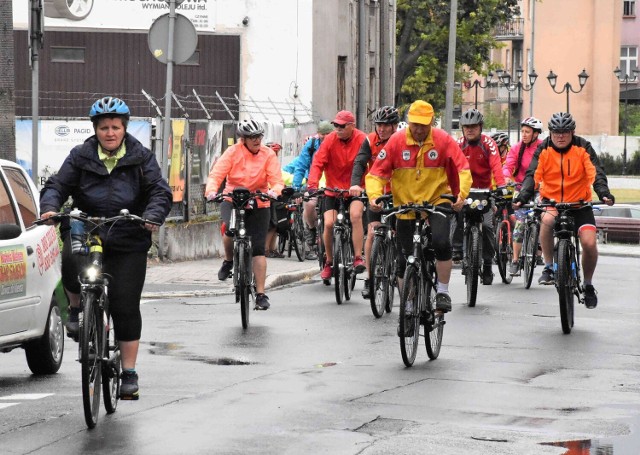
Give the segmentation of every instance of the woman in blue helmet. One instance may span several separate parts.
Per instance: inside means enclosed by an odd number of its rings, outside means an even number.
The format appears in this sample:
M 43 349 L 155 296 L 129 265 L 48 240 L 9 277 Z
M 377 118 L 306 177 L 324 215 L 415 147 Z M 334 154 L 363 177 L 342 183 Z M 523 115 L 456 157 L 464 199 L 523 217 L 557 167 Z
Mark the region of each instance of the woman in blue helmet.
M 82 144 L 73 148 L 58 172 L 47 180 L 40 195 L 41 218 L 46 219 L 57 213 L 71 195 L 74 207 L 94 217 L 109 217 L 118 215 L 121 209 L 127 209 L 131 213 L 159 223 L 163 223 L 172 205 L 172 193 L 166 181 L 162 178 L 161 171 L 154 154 L 126 131 L 130 115 L 129 107 L 119 98 L 105 97 L 96 101 L 91 107 L 90 116 L 95 133 Z M 151 245 L 151 231 L 155 228 L 149 224 L 142 227 L 133 223 L 117 223 L 100 230 L 104 251 L 104 270 L 111 276 L 109 294 L 115 334 L 120 343 L 122 370 L 121 399 L 138 399 L 138 378 L 135 368 L 142 325 L 140 310 L 140 299 L 146 274 L 147 253 Z M 70 304 L 67 332 L 71 336 L 78 333 L 79 296 L 80 288 L 77 278 L 84 257 L 71 254 L 69 227 L 62 225 L 60 230 L 63 241 L 62 264 L 62 279 Z

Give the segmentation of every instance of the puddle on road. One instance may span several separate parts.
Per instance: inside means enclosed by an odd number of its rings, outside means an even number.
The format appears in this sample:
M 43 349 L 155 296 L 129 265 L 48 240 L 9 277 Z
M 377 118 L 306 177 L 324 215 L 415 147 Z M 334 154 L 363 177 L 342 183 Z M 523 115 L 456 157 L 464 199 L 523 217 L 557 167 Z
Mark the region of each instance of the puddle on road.
M 182 352 L 183 346 L 177 343 L 163 342 L 149 342 L 150 347 L 149 352 L 150 354 L 155 355 L 176 356 L 189 361 L 195 361 L 213 365 L 229 366 L 234 365 L 238 365 L 242 366 L 255 364 L 255 362 L 247 361 L 249 360 L 227 357 L 210 357 L 197 355 L 187 352 Z

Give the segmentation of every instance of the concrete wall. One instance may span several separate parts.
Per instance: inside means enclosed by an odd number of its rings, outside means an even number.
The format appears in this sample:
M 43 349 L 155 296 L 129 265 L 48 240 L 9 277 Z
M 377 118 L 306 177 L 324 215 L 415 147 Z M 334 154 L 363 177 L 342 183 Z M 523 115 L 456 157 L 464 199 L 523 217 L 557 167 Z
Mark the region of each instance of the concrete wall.
M 180 261 L 207 258 L 223 257 L 222 238 L 220 231 L 220 221 L 211 221 L 213 222 L 171 224 L 165 225 L 165 240 L 164 257 L 169 260 L 174 261 Z

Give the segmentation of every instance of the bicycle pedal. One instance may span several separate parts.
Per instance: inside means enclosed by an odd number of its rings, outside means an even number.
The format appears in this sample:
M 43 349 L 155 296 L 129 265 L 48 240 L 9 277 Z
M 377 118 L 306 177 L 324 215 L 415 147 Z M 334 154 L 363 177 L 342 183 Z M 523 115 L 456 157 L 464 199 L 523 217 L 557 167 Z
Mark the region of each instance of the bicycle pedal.
M 120 395 L 120 400 L 129 401 L 136 401 L 139 399 L 139 395 L 137 392 L 136 394 L 130 395 Z

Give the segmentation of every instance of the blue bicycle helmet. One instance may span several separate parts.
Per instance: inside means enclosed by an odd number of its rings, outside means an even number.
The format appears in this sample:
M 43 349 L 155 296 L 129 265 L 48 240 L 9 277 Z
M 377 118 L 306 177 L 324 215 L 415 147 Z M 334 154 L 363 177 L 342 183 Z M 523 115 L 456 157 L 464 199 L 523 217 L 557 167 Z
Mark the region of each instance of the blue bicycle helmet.
M 125 102 L 118 98 L 114 97 L 103 97 L 95 102 L 91 107 L 89 116 L 91 120 L 103 115 L 119 115 L 128 119 L 130 116 L 130 111 Z

